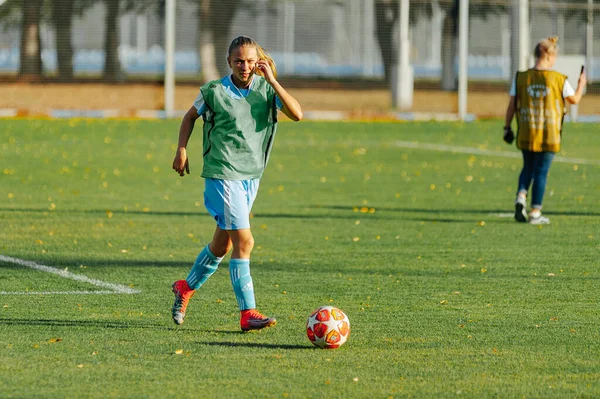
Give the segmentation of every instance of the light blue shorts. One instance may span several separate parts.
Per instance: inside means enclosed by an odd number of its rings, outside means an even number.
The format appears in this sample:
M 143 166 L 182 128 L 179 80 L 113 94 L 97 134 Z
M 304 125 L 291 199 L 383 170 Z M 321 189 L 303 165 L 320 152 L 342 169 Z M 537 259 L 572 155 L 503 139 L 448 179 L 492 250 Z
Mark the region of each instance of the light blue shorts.
M 218 226 L 223 230 L 237 230 L 250 228 L 250 222 L 249 218 L 252 206 L 257 194 L 260 180 L 259 179 L 241 180 L 226 180 L 206 178 L 205 181 L 204 202 L 206 208 L 216 221 Z

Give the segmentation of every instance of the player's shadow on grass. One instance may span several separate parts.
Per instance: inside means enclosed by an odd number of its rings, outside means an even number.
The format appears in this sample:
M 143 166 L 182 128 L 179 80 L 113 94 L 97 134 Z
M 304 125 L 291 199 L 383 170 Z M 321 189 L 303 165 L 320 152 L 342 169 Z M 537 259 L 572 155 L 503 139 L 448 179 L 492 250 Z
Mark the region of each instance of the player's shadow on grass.
M 389 207 L 370 206 L 368 209 L 373 208 L 378 211 L 410 213 L 443 214 L 478 214 L 482 215 L 497 214 L 506 214 L 514 212 L 514 208 L 510 207 L 499 209 L 468 209 L 454 208 L 450 209 L 430 208 Z M 357 212 L 353 210 L 356 208 L 362 208 L 357 206 L 329 205 L 312 205 L 311 209 L 328 209 L 342 211 L 352 211 L 353 215 L 362 214 L 370 216 L 373 214 Z M 600 212 L 583 211 L 579 212 L 575 211 L 544 211 L 544 214 L 560 216 L 562 215 L 571 216 L 600 216 Z
M 256 219 L 264 218 L 265 219 L 271 218 L 286 219 L 317 219 L 321 220 L 326 219 L 347 219 L 354 220 L 361 217 L 372 220 L 385 220 L 387 221 L 394 220 L 424 222 L 441 223 L 476 223 L 482 220 L 479 218 L 449 218 L 437 217 L 434 215 L 430 217 L 398 216 L 381 215 L 375 216 L 371 214 L 363 217 L 361 213 L 357 214 L 355 213 L 351 215 L 335 215 L 331 214 L 325 215 L 304 215 L 282 214 L 259 214 L 255 215 Z M 507 218 L 497 220 L 501 223 L 513 222 Z
M 352 207 L 332 206 L 313 206 L 312 209 L 329 209 L 351 211 L 346 213 L 329 213 L 324 215 L 321 213 L 265 213 L 260 212 L 253 213 L 253 217 L 258 220 L 263 219 L 322 219 L 326 218 L 335 219 L 346 219 L 353 220 L 359 215 L 376 220 L 389 220 L 395 218 L 403 220 L 421 221 L 445 223 L 451 223 L 460 222 L 467 223 L 480 221 L 474 220 L 445 218 L 427 217 L 395 216 L 391 218 L 389 214 L 373 213 L 368 214 L 354 212 Z M 158 211 L 146 211 L 134 210 L 122 211 L 116 210 L 110 212 L 114 215 L 131 215 L 156 216 L 209 216 L 207 212 Z M 56 210 L 51 213 L 58 214 L 94 214 L 105 215 L 107 210 Z M 0 208 L 0 212 L 8 211 L 17 212 L 24 212 L 45 213 L 50 212 L 45 208 L 40 209 L 30 208 Z M 434 210 L 396 209 L 376 208 L 380 210 L 406 212 L 421 212 L 436 213 Z M 499 212 L 501 211 L 481 211 L 481 213 Z M 453 213 L 459 213 L 457 210 Z M 445 212 L 443 213 L 448 213 L 453 211 Z M 436 211 L 440 213 L 443 211 Z
M 35 319 L 13 318 L 0 318 L 0 325 L 14 326 L 61 327 L 77 327 L 96 328 L 119 329 L 133 329 L 137 328 L 150 329 L 157 329 L 172 330 L 174 327 L 168 327 L 164 325 L 121 321 L 84 320 L 70 320 L 48 319 Z
M 390 219 L 390 215 L 384 215 L 376 212 L 421 213 L 429 215 L 442 214 L 473 214 L 482 215 L 505 214 L 514 212 L 513 208 L 493 209 L 464 209 L 456 208 L 450 209 L 428 208 L 386 207 L 370 206 L 377 211 L 373 213 L 356 212 L 354 209 L 358 206 L 328 205 L 311 205 L 308 209 L 344 211 L 349 212 L 342 214 L 338 213 L 334 214 L 278 213 L 264 213 L 259 211 L 253 214 L 255 218 L 310 219 L 321 219 L 325 218 L 340 219 L 354 219 L 359 215 L 373 219 Z M 0 208 L 0 212 L 11 212 L 69 214 L 107 214 L 107 209 L 59 209 L 50 211 L 46 208 L 5 208 Z M 209 216 L 206 211 L 193 212 L 189 211 L 154 211 L 132 210 L 123 211 L 118 209 L 109 211 L 114 215 L 122 214 L 129 215 L 160 216 Z M 565 216 L 583 216 L 600 217 L 600 212 L 584 211 L 545 211 L 546 215 Z M 416 217 L 399 216 L 398 219 L 420 221 L 455 222 L 468 222 L 473 220 L 428 217 L 424 218 Z
M 122 214 L 129 215 L 139 215 L 162 216 L 196 216 L 209 215 L 208 211 L 191 212 L 193 211 L 147 211 L 134 209 L 125 211 L 118 209 L 56 209 L 51 211 L 47 208 L 17 208 L 19 207 L 9 208 L 5 207 L 0 209 L 0 212 L 12 212 L 35 213 L 41 213 L 85 215 L 93 214 L 106 215 L 110 212 L 113 215 L 118 215 Z
M 298 349 L 311 350 L 316 348 L 313 346 L 303 345 L 281 344 L 254 343 L 245 342 L 198 342 L 199 344 L 204 345 L 212 346 L 231 347 L 259 348 L 268 349 L 282 349 L 291 350 Z
M 389 213 L 363 213 L 353 211 L 352 207 L 329 207 L 319 206 L 312 209 L 332 209 L 350 211 L 343 214 L 339 213 L 317 214 L 305 215 L 307 214 L 277 214 L 257 213 L 253 215 L 257 220 L 273 218 L 278 219 L 345 219 L 354 220 L 358 218 L 364 218 L 364 220 L 383 220 L 387 221 L 394 220 L 423 222 L 442 223 L 476 223 L 481 221 L 481 217 L 477 218 L 471 217 L 441 217 L 437 214 L 446 213 L 461 213 L 457 211 L 455 212 L 435 211 L 431 212 L 423 210 L 410 210 L 377 208 L 377 210 L 404 212 L 405 214 L 390 215 Z M 495 213 L 507 213 L 505 212 L 487 210 L 479 212 L 485 216 Z M 506 217 L 500 219 L 496 222 L 503 223 L 513 222 Z M 421 216 L 417 215 L 410 215 L 410 213 L 421 213 L 419 212 L 428 213 Z
M 189 267 L 191 262 L 183 261 L 155 260 L 124 260 L 102 259 L 94 259 L 92 260 L 83 258 L 74 260 L 72 259 L 55 259 L 51 262 L 47 262 L 42 256 L 37 256 L 28 259 L 28 261 L 34 262 L 57 268 L 62 267 L 62 268 L 66 267 L 73 268 L 77 270 L 81 270 L 81 273 L 85 274 L 85 269 L 81 269 L 80 265 L 84 265 L 88 267 L 94 267 L 98 266 L 102 267 L 115 266 L 148 267 Z M 13 263 L 5 262 L 0 259 L 0 266 L 3 270 L 14 269 L 18 269 L 22 270 L 23 266 Z

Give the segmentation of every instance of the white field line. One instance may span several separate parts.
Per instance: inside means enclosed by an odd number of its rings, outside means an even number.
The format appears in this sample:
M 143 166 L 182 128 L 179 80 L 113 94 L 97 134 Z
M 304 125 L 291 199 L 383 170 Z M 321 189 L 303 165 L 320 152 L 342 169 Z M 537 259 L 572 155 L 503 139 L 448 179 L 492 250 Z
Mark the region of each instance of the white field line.
M 0 291 L 0 295 L 21 294 L 35 294 L 39 295 L 56 294 L 136 294 L 141 292 L 141 291 L 122 285 L 110 283 L 95 279 L 90 278 L 86 276 L 72 273 L 66 270 L 63 270 L 35 263 L 35 262 L 0 255 L 0 261 L 11 263 L 41 271 L 55 274 L 61 277 L 74 280 L 107 289 L 108 290 L 96 291 L 57 291 L 35 292 L 14 292 Z
M 492 216 L 502 218 L 512 218 L 514 215 L 514 213 L 490 213 L 489 216 Z
M 472 154 L 495 156 L 513 158 L 521 158 L 522 154 L 519 152 L 499 151 L 487 150 L 471 147 L 457 146 L 441 144 L 416 142 L 400 141 L 395 141 L 395 146 L 403 148 L 410 148 L 446 152 Z M 562 157 L 563 156 L 554 156 L 554 162 L 595 165 L 600 165 L 600 160 L 583 159 Z

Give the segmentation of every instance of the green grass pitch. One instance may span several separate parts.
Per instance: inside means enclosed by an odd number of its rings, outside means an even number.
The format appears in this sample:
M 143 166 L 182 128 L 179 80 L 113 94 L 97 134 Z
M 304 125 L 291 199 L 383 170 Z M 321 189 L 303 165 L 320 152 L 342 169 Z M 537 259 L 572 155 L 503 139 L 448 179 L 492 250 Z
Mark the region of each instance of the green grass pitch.
M 253 231 L 256 243 L 251 264 L 259 310 L 278 319 L 275 328 L 247 334 L 239 332 L 238 313 L 227 270 L 228 259 L 191 301 L 185 324 L 177 328 L 170 319 L 172 281 L 185 277 L 199 250 L 210 240 L 215 226 L 203 205 L 201 170 L 201 126 L 197 126 L 188 148 L 192 174 L 181 179 L 171 168 L 180 121 L 96 120 L 0 120 L 0 256 L 0 366 L 0 398 L 130 397 L 147 398 L 285 398 L 600 397 L 600 260 L 600 136 L 596 125 L 566 124 L 563 150 L 551 169 L 543 210 L 553 223 L 540 227 L 516 223 L 512 218 L 514 194 L 521 163 L 516 149 L 501 142 L 502 122 L 448 123 L 281 123 L 272 155 L 253 210 Z M 351 322 L 351 337 L 342 348 L 327 351 L 313 347 L 305 336 L 305 321 L 312 310 L 327 303 L 344 309 Z M 7 257 L 63 270 L 65 275 L 49 273 L 10 261 Z M 120 293 L 115 287 L 141 291 L 133 294 Z M 89 281 L 113 284 L 108 289 Z

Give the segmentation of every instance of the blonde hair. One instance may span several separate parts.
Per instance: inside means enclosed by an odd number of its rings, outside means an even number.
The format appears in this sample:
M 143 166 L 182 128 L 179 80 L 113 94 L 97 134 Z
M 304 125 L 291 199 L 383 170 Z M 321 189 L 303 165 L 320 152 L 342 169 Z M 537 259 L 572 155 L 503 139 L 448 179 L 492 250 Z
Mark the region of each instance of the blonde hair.
M 537 44 L 534 50 L 534 54 L 536 59 L 544 58 L 545 56 L 557 54 L 558 50 L 558 46 L 557 44 L 558 40 L 558 36 L 552 36 L 543 40 Z
M 228 56 L 231 56 L 232 53 L 236 48 L 244 46 L 255 46 L 259 60 L 266 60 L 270 67 L 275 77 L 277 76 L 276 65 L 270 54 L 263 49 L 255 40 L 249 37 L 245 36 L 237 36 L 231 43 L 228 50 Z M 263 73 L 257 68 L 256 74 L 263 76 Z

